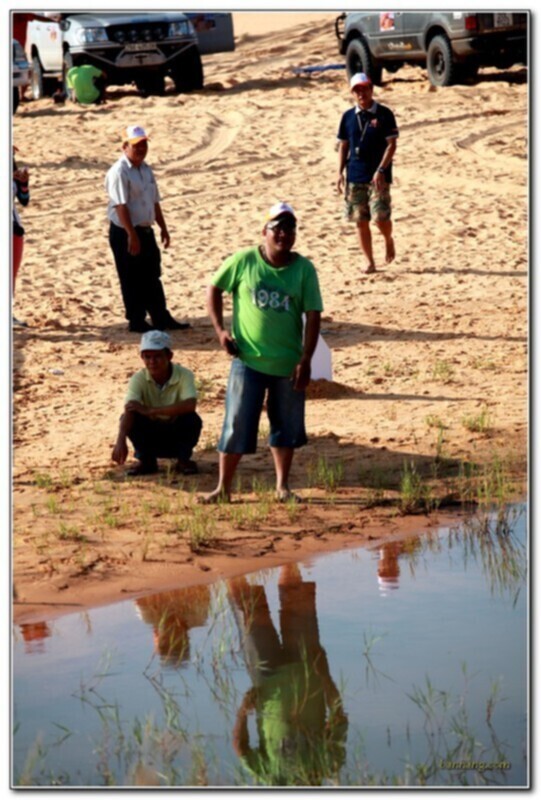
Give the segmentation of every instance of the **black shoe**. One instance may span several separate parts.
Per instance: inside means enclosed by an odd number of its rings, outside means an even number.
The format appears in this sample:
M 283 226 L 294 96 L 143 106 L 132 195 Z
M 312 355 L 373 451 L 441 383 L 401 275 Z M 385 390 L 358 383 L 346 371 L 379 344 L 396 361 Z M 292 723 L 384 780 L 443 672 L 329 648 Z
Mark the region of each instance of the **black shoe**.
M 192 327 L 190 323 L 182 323 L 177 321 L 172 317 L 168 317 L 162 325 L 154 326 L 160 330 L 186 330 Z
M 139 323 L 130 323 L 127 329 L 131 332 L 144 333 L 155 329 L 145 321 Z
M 138 476 L 145 475 L 154 474 L 158 472 L 158 466 L 157 462 L 154 458 L 153 460 L 141 460 L 139 464 L 127 470 L 126 474 L 129 476 Z
M 174 467 L 174 472 L 178 474 L 185 475 L 193 475 L 198 474 L 199 470 L 197 464 L 192 460 L 185 461 L 180 459 L 178 459 Z

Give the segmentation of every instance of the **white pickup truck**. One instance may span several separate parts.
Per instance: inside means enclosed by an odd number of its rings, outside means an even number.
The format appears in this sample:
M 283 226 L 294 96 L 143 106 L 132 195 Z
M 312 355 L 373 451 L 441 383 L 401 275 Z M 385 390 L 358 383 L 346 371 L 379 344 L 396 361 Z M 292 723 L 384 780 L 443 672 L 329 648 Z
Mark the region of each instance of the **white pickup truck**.
M 27 28 L 26 52 L 33 69 L 31 87 L 34 100 L 53 93 L 60 83 L 65 87 L 67 71 L 73 66 L 88 64 L 98 67 L 106 73 L 107 84 L 118 85 L 133 83 L 145 94 L 160 94 L 164 92 L 166 75 L 171 78 L 177 91 L 184 92 L 203 88 L 202 52 L 220 52 L 234 49 L 232 15 L 227 13 L 172 13 L 166 12 L 146 13 L 132 12 L 128 14 L 91 12 L 49 15 L 49 18 L 30 21 Z

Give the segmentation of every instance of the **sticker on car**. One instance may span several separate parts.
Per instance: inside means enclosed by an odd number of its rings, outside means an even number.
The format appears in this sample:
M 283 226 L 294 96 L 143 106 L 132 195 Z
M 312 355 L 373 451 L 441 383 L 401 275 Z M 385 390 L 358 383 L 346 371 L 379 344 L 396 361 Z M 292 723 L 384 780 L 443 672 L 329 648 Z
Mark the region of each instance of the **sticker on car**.
M 499 28 L 507 27 L 512 26 L 513 22 L 513 17 L 512 13 L 494 13 L 494 27 Z

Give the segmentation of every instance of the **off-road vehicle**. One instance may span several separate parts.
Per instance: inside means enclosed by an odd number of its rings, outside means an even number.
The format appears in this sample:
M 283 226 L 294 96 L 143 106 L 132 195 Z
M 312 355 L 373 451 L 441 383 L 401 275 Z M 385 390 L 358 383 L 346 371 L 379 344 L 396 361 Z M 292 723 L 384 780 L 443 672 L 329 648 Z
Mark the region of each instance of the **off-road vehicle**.
M 176 91 L 183 92 L 200 89 L 203 85 L 203 73 L 198 36 L 188 14 L 163 12 L 143 13 L 135 11 L 128 14 L 91 12 L 50 15 L 49 19 L 39 19 L 28 22 L 26 47 L 27 55 L 33 66 L 32 93 L 34 100 L 54 92 L 61 80 L 66 91 L 66 75 L 71 67 L 90 64 L 106 72 L 107 84 L 120 85 L 133 83 L 146 94 L 160 94 L 164 92 L 166 75 L 172 78 Z M 204 52 L 217 52 L 234 48 L 232 25 L 219 18 L 230 18 L 231 14 L 214 14 L 208 22 L 208 31 L 201 32 L 201 39 L 208 39 Z
M 381 82 L 382 68 L 395 73 L 405 62 L 426 66 L 430 82 L 436 86 L 447 86 L 475 76 L 480 65 L 506 68 L 514 64 L 527 62 L 528 12 L 445 12 L 389 11 L 385 12 L 359 12 L 343 13 L 336 19 L 335 28 L 341 54 L 345 55 L 348 77 L 358 72 L 365 72 L 376 85 Z

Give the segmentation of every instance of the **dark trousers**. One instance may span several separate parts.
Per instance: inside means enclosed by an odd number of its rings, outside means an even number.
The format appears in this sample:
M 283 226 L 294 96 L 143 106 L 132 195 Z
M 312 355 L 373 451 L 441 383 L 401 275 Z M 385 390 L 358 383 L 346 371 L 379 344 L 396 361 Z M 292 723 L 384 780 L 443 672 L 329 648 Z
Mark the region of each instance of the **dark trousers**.
M 192 454 L 193 448 L 197 445 L 202 427 L 202 420 L 196 412 L 181 415 L 171 422 L 150 419 L 140 414 L 135 414 L 132 428 L 128 435 L 134 447 L 136 457 L 143 461 L 158 458 L 174 458 L 188 461 Z
M 111 222 L 109 236 L 109 240 L 118 273 L 125 310 L 125 315 L 130 324 L 140 328 L 148 311 L 154 327 L 161 328 L 166 326 L 170 318 L 160 277 L 161 273 L 161 255 L 151 227 L 135 227 L 141 244 L 141 252 L 135 256 L 128 254 L 128 232 Z

